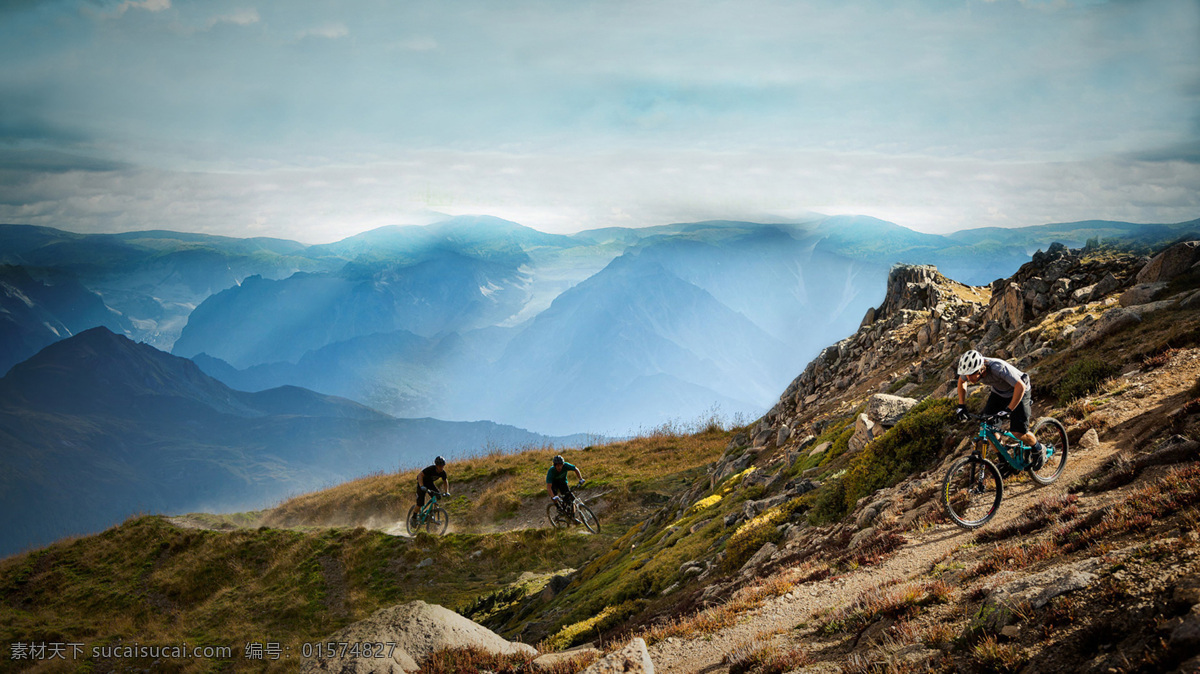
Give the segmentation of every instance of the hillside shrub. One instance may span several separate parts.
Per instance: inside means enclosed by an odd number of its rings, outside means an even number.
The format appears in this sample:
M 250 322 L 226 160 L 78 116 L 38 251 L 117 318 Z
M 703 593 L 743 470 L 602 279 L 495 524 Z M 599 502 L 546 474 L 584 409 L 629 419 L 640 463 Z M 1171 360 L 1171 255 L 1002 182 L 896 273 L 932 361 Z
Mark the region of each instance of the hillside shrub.
M 842 477 L 828 478 L 817 491 L 813 492 L 812 507 L 809 513 L 809 523 L 815 526 L 826 524 L 840 520 L 847 512 L 845 493 L 845 483 Z
M 779 506 L 767 510 L 739 527 L 727 542 L 722 565 L 723 570 L 729 572 L 736 571 L 764 545 L 778 541 L 781 535 L 776 527 L 786 521 L 789 511 Z
M 643 600 L 630 600 L 620 604 L 608 606 L 593 617 L 564 627 L 544 642 L 539 650 L 545 652 L 560 651 L 596 638 L 602 632 L 623 622 L 631 616 L 641 611 L 647 602 Z
M 927 398 L 909 411 L 895 426 L 873 441 L 857 456 L 853 458 L 843 481 L 845 512 L 849 512 L 859 499 L 879 489 L 894 485 L 913 473 L 930 465 L 937 457 L 942 447 L 946 430 L 954 421 L 954 402 L 949 398 Z
M 1088 395 L 1100 388 L 1102 383 L 1118 373 L 1119 367 L 1113 363 L 1093 358 L 1086 358 L 1078 361 L 1070 366 L 1067 371 L 1055 387 L 1054 392 L 1060 404 L 1064 406 L 1081 397 Z

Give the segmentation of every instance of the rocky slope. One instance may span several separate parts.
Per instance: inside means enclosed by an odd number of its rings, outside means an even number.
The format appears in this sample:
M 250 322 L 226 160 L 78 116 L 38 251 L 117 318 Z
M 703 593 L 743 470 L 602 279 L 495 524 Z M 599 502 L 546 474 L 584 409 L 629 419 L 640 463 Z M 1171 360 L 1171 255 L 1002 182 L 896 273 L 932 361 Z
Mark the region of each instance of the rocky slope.
M 504 611 L 479 618 L 506 634 L 562 646 L 602 637 L 643 636 L 661 671 L 783 672 L 808 666 L 814 671 L 1111 671 L 1191 670 L 1192 631 L 1200 624 L 1190 586 L 1200 569 L 1196 528 L 1200 498 L 1197 382 L 1200 369 L 1200 280 L 1196 244 L 1186 242 L 1153 257 L 1050 247 L 1008 278 L 974 289 L 948 280 L 931 267 L 894 267 L 884 304 L 868 312 L 857 333 L 824 350 L 795 380 L 768 414 L 732 440 L 704 478 L 681 490 L 653 517 L 618 540 L 610 551 L 567 577 L 556 592 L 520 596 Z M 1000 515 L 977 534 L 947 523 L 939 496 L 945 468 L 968 449 L 972 428 L 952 418 L 953 363 L 967 347 L 1009 359 L 1033 374 L 1036 413 L 1062 416 L 1073 444 L 1066 473 L 1052 487 L 1038 487 L 1023 475 L 1010 477 Z
M 471 583 L 494 586 L 491 555 L 540 570 L 456 608 L 507 639 L 555 652 L 592 643 L 609 652 L 644 640 L 657 672 L 1071 671 L 1195 671 L 1200 643 L 1200 466 L 1200 271 L 1200 245 L 1186 242 L 1150 257 L 1055 246 L 988 288 L 960 285 L 927 266 L 893 268 L 883 304 L 869 311 L 855 334 L 826 349 L 795 379 L 769 413 L 738 433 L 705 430 L 710 449 L 689 448 L 687 437 L 665 435 L 570 454 L 604 490 L 603 535 L 579 539 L 587 548 L 558 573 L 547 572 L 558 558 L 531 559 L 549 549 L 578 552 L 571 536 L 531 531 L 395 539 L 362 529 L 281 532 L 269 526 L 330 525 L 330 512 L 370 527 L 381 503 L 398 512 L 412 475 L 382 475 L 302 498 L 240 531 L 153 535 L 166 540 L 195 537 L 209 547 L 274 535 L 315 550 L 272 567 L 273 573 L 304 567 L 306 625 L 347 626 L 347 614 L 385 605 L 451 570 Z M 939 494 L 947 465 L 967 451 L 975 429 L 953 418 L 953 362 L 971 347 L 1012 360 L 1033 375 L 1036 414 L 1061 417 L 1072 440 L 1065 475 L 1043 488 L 1022 475 L 1009 476 L 997 518 L 976 532 L 947 522 Z M 518 469 L 499 457 L 479 458 L 455 485 L 485 517 L 454 516 L 481 531 L 527 526 L 546 498 L 535 490 L 549 452 L 541 452 Z M 156 559 L 143 559 L 145 592 L 207 612 L 208 590 L 172 591 L 159 570 L 175 568 L 190 543 L 180 542 Z M 425 671 L 534 671 L 534 660 L 484 660 L 450 650 L 429 654 Z M 0 586 L 23 598 L 54 568 L 33 555 L 0 565 Z M 11 614 L 31 625 L 41 619 L 0 603 L 0 619 Z M 663 470 L 684 451 L 704 458 Z M 64 556 L 87 546 L 55 547 L 50 554 Z M 124 611 L 146 602 L 131 597 Z M 559 672 L 579 669 L 560 660 Z

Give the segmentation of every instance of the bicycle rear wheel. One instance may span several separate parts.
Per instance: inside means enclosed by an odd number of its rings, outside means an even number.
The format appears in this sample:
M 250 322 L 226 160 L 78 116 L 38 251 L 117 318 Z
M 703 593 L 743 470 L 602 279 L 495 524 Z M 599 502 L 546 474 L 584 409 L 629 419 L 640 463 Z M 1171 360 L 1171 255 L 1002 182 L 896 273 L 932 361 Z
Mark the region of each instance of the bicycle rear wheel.
M 599 533 L 600 527 L 598 519 L 586 504 L 578 503 L 577 508 L 578 519 L 583 523 L 590 533 L 595 534 Z
M 1068 452 L 1069 441 L 1064 427 L 1057 419 L 1046 417 L 1038 420 L 1032 432 L 1046 448 L 1047 455 L 1043 465 L 1036 471 L 1031 467 L 1026 470 L 1031 478 L 1040 485 L 1048 485 L 1056 481 L 1065 468 Z
M 439 535 L 443 534 L 447 530 L 449 519 L 449 515 L 445 510 L 438 506 L 434 506 L 429 513 L 426 523 L 427 531 L 432 534 Z
M 411 536 L 416 534 L 420 527 L 419 519 L 419 510 L 417 506 L 413 504 L 408 513 L 406 519 L 406 527 L 407 533 Z
M 995 516 L 1003 497 L 1003 481 L 997 467 L 988 460 L 974 456 L 967 456 L 954 463 L 947 472 L 943 484 L 943 503 L 950 518 L 959 526 L 970 529 L 980 527 Z

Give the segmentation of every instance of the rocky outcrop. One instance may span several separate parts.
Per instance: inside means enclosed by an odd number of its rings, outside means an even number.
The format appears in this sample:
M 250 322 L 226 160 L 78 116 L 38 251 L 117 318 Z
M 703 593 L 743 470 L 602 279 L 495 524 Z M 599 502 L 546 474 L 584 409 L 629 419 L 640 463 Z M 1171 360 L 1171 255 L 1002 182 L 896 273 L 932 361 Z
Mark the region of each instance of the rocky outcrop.
M 602 658 L 584 670 L 583 674 L 652 674 L 655 670 L 646 647 L 645 641 L 641 638 L 635 638 L 626 646 L 620 650 Z
M 1189 241 L 1176 244 L 1152 258 L 1137 275 L 1136 279 L 1138 284 L 1165 282 L 1190 270 L 1200 259 L 1200 241 Z
M 1093 558 L 1051 569 L 1040 573 L 1016 577 L 994 587 L 984 601 L 976 617 L 975 626 L 997 634 L 1005 627 L 1017 621 L 1019 612 L 1025 605 L 1040 609 L 1055 597 L 1085 588 L 1099 578 L 1098 571 L 1105 565 L 1101 559 Z
M 508 641 L 484 627 L 448 609 L 420 601 L 416 601 L 378 610 L 368 618 L 348 626 L 323 640 L 328 642 L 369 643 L 393 643 L 397 646 L 383 657 L 335 657 L 324 657 L 306 660 L 301 667 L 301 672 L 336 672 L 340 674 L 351 674 L 415 672 L 432 652 L 443 649 L 472 646 L 488 651 L 506 655 L 520 653 L 536 655 L 537 651 L 529 645 Z

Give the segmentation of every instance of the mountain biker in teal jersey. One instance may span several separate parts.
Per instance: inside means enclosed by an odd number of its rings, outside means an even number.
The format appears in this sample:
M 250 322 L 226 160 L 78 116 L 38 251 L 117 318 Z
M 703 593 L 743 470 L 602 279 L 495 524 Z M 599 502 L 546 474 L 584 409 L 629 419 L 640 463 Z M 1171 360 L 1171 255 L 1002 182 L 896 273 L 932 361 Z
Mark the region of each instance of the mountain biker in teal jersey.
M 580 485 L 585 481 L 577 467 L 564 461 L 563 456 L 559 455 L 554 457 L 552 466 L 548 471 L 546 480 L 547 490 L 552 499 L 557 503 L 569 505 L 573 498 L 568 481 L 568 473 L 574 472 Z
M 418 510 L 424 506 L 427 492 L 431 491 L 438 492 L 436 483 L 439 479 L 444 485 L 440 495 L 449 495 L 448 477 L 444 467 L 446 462 L 442 456 L 437 456 L 433 465 L 427 467 L 418 473 L 417 480 L 417 506 Z
M 1032 415 L 1031 400 L 1031 384 L 1029 376 L 1003 360 L 983 357 L 978 351 L 970 350 L 959 359 L 957 370 L 958 376 L 957 388 L 959 403 L 956 413 L 960 418 L 966 419 L 966 399 L 965 382 L 987 384 L 992 390 L 981 414 L 988 416 L 995 416 L 1002 420 L 1008 419 L 1010 432 L 1032 449 L 1030 461 L 1034 470 L 1040 469 L 1045 462 L 1045 448 L 1029 429 L 1029 420 Z

